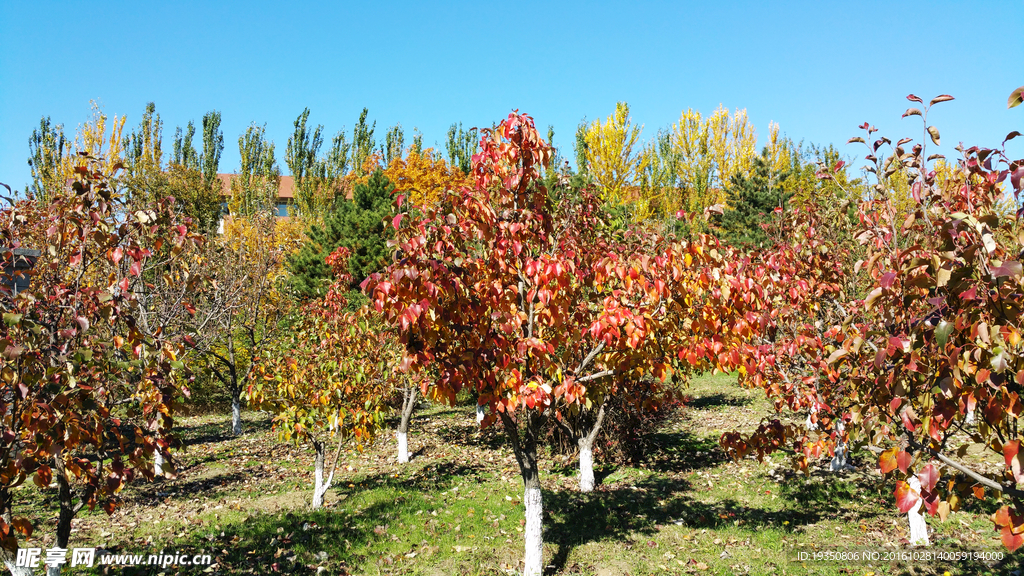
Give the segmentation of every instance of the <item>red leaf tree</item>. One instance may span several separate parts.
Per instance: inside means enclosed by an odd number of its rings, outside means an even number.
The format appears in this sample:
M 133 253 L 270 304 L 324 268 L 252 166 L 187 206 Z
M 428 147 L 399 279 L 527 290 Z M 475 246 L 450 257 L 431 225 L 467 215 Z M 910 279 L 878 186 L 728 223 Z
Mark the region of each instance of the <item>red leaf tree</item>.
M 602 216 L 595 202 L 587 196 L 555 206 L 539 179 L 541 167 L 550 161 L 551 147 L 539 137 L 531 117 L 513 112 L 495 128 L 482 130 L 481 151 L 472 158 L 476 187 L 449 192 L 420 216 L 409 214 L 395 216 L 397 261 L 384 272 L 370 276 L 362 285 L 388 323 L 397 327 L 406 351 L 405 368 L 419 371 L 431 367 L 435 395 L 450 399 L 467 386 L 491 409 L 484 426 L 500 420 L 511 443 L 523 478 L 526 513 L 526 574 L 540 574 L 542 565 L 542 500 L 537 463 L 541 429 L 548 418 L 564 419 L 585 410 L 591 413 L 585 434 L 577 433 L 583 456 L 600 425 L 602 412 L 610 395 L 641 398 L 632 392 L 694 369 L 731 368 L 739 363 L 739 343 L 761 325 L 759 289 L 740 273 L 748 263 L 733 261 L 712 238 L 689 244 L 671 244 L 651 235 L 630 232 L 620 240 L 601 232 Z
M 172 399 L 177 390 L 175 374 L 184 368 L 178 360 L 180 343 L 170 341 L 159 331 L 149 333 L 140 325 L 137 296 L 173 276 L 173 257 L 195 240 L 173 212 L 173 199 L 151 208 L 129 211 L 100 170 L 101 161 L 89 158 L 69 187 L 47 193 L 47 201 L 27 200 L 0 213 L 0 257 L 4 262 L 3 287 L 0 291 L 0 304 L 4 311 L 0 334 L 0 427 L 4 443 L 0 456 L 0 534 L 3 560 L 11 567 L 18 546 L 15 530 L 30 535 L 33 525 L 17 515 L 17 502 L 11 490 L 30 479 L 42 489 L 56 481 L 59 511 L 55 545 L 67 549 L 73 517 L 84 507 L 100 506 L 112 513 L 120 490 L 138 474 L 153 479 L 153 452 L 170 445 Z M 41 254 L 30 271 L 18 271 L 16 248 L 38 249 Z M 14 276 L 29 275 L 30 287 L 14 294 Z M 152 265 L 159 260 L 159 272 Z

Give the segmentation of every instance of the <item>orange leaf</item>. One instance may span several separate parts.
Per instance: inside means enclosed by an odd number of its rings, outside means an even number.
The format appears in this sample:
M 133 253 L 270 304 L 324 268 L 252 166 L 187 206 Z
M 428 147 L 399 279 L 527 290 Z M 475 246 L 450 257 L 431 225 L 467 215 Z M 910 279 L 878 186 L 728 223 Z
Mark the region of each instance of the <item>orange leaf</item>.
M 882 473 L 886 474 L 897 468 L 897 448 L 892 448 L 885 451 L 879 456 L 879 467 Z

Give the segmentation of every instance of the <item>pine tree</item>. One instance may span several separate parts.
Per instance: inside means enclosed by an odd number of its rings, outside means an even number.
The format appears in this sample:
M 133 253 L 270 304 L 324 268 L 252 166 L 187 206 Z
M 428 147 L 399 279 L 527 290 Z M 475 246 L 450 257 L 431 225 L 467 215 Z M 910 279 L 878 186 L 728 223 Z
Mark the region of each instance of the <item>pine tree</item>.
M 776 208 L 786 208 L 791 194 L 785 192 L 785 184 L 792 174 L 790 170 L 780 172 L 773 170 L 768 159 L 768 152 L 766 148 L 760 156 L 755 157 L 748 175 L 740 172 L 734 174 L 727 189 L 727 197 L 728 207 L 720 218 L 721 237 L 723 242 L 732 246 L 748 248 L 767 244 L 769 238 L 762 225 L 768 222 Z
M 381 269 L 389 259 L 390 252 L 386 244 L 391 228 L 384 225 L 384 219 L 391 217 L 394 186 L 384 174 L 379 168 L 371 175 L 366 184 L 356 183 L 352 200 L 338 200 L 321 225 L 313 224 L 305 232 L 309 240 L 299 252 L 289 258 L 292 288 L 300 299 L 313 298 L 322 293 L 333 280 L 332 272 L 324 260 L 337 248 L 343 246 L 352 251 L 349 264 L 353 290 L 370 274 Z

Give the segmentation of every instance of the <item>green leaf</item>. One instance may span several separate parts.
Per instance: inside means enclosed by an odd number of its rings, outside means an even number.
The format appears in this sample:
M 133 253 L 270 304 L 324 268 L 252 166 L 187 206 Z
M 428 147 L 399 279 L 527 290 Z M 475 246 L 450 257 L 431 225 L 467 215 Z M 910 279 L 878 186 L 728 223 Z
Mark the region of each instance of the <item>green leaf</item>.
M 938 325 L 934 330 L 939 346 L 943 347 L 945 346 L 949 336 L 954 327 L 953 323 L 943 320 Z
M 3 320 L 7 325 L 12 326 L 19 324 L 23 316 L 22 314 L 14 313 L 3 313 Z

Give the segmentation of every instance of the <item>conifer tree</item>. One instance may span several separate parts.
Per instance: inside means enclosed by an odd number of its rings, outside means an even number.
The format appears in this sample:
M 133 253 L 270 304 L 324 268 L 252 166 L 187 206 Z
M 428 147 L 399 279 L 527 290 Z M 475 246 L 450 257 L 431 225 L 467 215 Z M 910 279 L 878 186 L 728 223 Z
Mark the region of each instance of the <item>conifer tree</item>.
M 391 217 L 394 186 L 379 168 L 373 173 L 365 184 L 356 183 L 351 200 L 338 199 L 333 210 L 328 213 L 322 224 L 313 224 L 305 231 L 309 240 L 298 253 L 288 258 L 292 287 L 299 299 L 307 299 L 323 294 L 334 278 L 330 268 L 325 262 L 328 255 L 343 246 L 350 250 L 349 270 L 352 277 L 352 288 L 356 287 L 370 274 L 381 269 L 389 259 L 389 251 L 386 243 L 391 227 L 384 225 L 384 219 Z
M 752 247 L 766 244 L 769 239 L 762 225 L 768 221 L 776 208 L 786 208 L 791 194 L 785 192 L 785 182 L 792 176 L 791 171 L 780 172 L 773 170 L 768 159 L 768 152 L 766 148 L 763 154 L 754 158 L 749 174 L 739 173 L 734 174 L 727 189 L 727 197 L 728 207 L 721 216 L 720 223 L 723 242 L 735 247 Z

